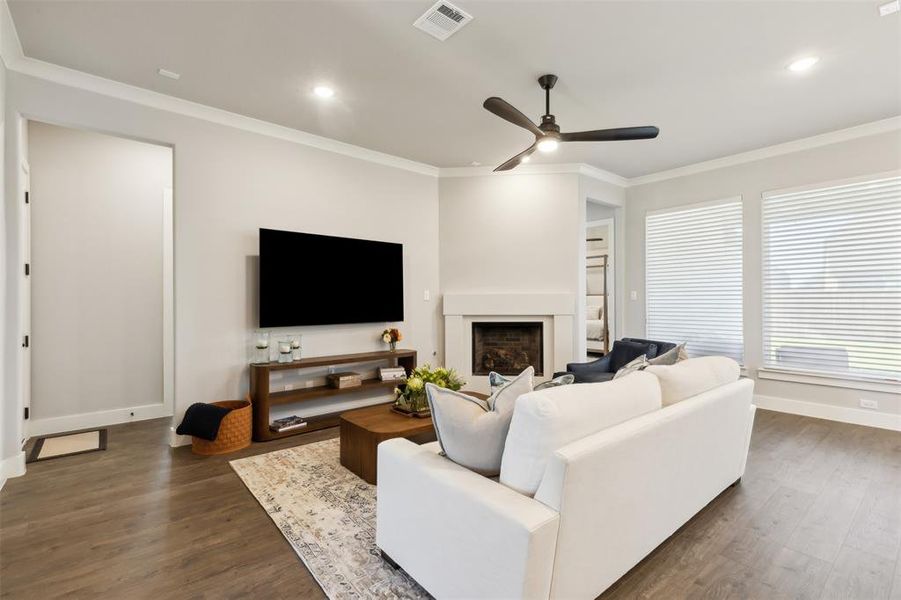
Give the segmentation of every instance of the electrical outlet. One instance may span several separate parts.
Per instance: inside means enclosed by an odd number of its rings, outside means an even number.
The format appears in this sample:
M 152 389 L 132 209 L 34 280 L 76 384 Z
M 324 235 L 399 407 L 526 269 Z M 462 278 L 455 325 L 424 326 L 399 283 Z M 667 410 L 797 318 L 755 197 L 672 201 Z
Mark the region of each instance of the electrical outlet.
M 859 402 L 860 407 L 868 409 L 878 409 L 878 401 L 870 399 L 860 399 Z
M 431 298 L 430 291 L 431 290 L 425 289 L 423 295 L 423 300 L 427 302 L 430 301 L 430 296 Z
M 634 291 L 634 290 L 630 292 L 630 299 L 634 301 L 638 299 L 638 295 L 637 291 Z

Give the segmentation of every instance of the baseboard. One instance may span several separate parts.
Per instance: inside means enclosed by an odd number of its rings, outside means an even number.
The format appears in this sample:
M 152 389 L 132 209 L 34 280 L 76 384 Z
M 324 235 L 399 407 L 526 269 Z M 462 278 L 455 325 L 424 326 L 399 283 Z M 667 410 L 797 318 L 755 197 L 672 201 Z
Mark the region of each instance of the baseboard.
M 175 432 L 175 428 L 170 426 L 170 438 L 169 445 L 174 448 L 177 447 L 189 445 L 193 442 L 191 436 L 179 435 Z
M 860 425 L 897 431 L 901 431 L 901 415 L 833 405 L 762 395 L 754 395 L 754 404 L 762 409 Z
M 172 416 L 171 410 L 163 404 L 154 404 L 134 407 L 117 409 L 27 421 L 27 430 L 30 437 L 119 424 L 131 422 Z
M 26 470 L 25 466 L 26 462 L 26 456 L 24 451 L 21 451 L 16 454 L 0 461 L 0 490 L 5 485 L 6 481 L 10 478 L 21 476 L 25 474 Z

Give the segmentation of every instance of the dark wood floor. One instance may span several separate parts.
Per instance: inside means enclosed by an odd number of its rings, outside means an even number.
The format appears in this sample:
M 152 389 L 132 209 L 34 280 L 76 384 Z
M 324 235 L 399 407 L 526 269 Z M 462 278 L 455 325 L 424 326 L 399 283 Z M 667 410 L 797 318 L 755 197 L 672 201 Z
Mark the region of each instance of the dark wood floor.
M 185 448 L 172 451 L 166 446 L 168 419 L 111 428 L 108 451 L 30 464 L 26 476 L 8 481 L 0 496 L 0 595 L 4 598 L 113 598 L 117 599 L 222 598 L 323 598 L 322 592 L 284 539 L 228 466 L 229 459 L 336 436 L 334 429 L 259 445 L 227 458 L 198 458 Z M 606 600 L 626 598 L 847 598 L 852 599 L 901 598 L 901 434 L 759 410 L 747 470 L 741 485 L 726 491 L 602 596 Z

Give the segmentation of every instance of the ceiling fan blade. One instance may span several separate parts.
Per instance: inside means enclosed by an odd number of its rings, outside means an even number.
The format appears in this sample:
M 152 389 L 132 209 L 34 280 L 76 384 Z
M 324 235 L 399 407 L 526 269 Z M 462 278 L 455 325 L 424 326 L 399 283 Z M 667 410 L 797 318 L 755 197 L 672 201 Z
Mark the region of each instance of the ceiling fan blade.
M 560 133 L 561 141 L 568 142 L 616 141 L 621 140 L 630 140 L 651 139 L 656 138 L 659 133 L 659 129 L 654 126 L 640 126 L 638 127 L 628 127 L 580 132 L 564 133 Z
M 531 155 L 536 149 L 536 145 L 534 144 L 522 152 L 513 157 L 494 169 L 494 172 L 510 170 L 519 165 L 524 157 Z
M 526 116 L 520 111 L 507 102 L 498 97 L 490 97 L 483 103 L 483 107 L 490 112 L 512 123 L 528 130 L 538 137 L 542 136 L 543 132 Z

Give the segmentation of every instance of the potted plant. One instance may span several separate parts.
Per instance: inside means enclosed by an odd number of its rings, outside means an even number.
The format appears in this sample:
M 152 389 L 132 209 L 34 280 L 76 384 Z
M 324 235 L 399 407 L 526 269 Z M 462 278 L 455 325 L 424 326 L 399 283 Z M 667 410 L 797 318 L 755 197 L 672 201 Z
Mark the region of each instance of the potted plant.
M 403 339 L 403 336 L 399 329 L 395 328 L 388 328 L 383 331 L 382 336 L 382 341 L 388 344 L 392 352 L 396 350 L 396 346 L 397 342 Z
M 427 364 L 413 370 L 407 378 L 405 383 L 395 388 L 396 399 L 393 409 L 397 412 L 408 416 L 427 417 L 430 413 L 425 388 L 426 383 L 431 383 L 437 386 L 455 391 L 460 390 L 465 383 L 459 376 L 454 369 L 447 369 L 443 367 L 433 369 Z

